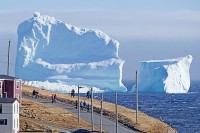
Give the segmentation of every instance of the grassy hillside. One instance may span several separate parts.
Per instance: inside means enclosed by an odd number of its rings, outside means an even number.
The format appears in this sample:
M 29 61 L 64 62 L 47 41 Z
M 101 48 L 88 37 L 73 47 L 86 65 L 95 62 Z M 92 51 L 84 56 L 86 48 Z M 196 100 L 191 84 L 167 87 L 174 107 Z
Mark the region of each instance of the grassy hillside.
M 119 122 L 130 128 L 135 129 L 136 129 L 143 132 L 158 133 L 163 133 L 167 132 L 174 133 L 176 132 L 176 130 L 170 127 L 170 126 L 163 122 L 148 115 L 141 112 L 139 112 L 139 123 L 140 124 L 136 125 L 135 114 L 136 113 L 135 110 L 133 110 L 126 108 L 122 106 L 118 106 L 118 110 Z M 34 89 L 40 92 L 40 97 L 46 99 L 51 99 L 51 95 L 55 93 L 51 91 L 37 88 L 24 85 L 23 86 L 23 95 L 31 96 L 33 89 Z M 103 115 L 104 115 L 112 119 L 116 118 L 115 117 L 115 105 L 111 103 L 105 102 L 103 102 Z M 77 99 L 76 95 L 73 99 L 69 94 L 63 94 L 56 92 L 57 96 L 58 96 L 58 100 L 74 105 Z M 98 113 L 100 112 L 100 103 L 98 100 L 94 100 L 94 111 Z M 83 97 L 79 100 L 84 101 L 86 101 L 88 104 L 90 101 L 90 99 L 84 98 Z

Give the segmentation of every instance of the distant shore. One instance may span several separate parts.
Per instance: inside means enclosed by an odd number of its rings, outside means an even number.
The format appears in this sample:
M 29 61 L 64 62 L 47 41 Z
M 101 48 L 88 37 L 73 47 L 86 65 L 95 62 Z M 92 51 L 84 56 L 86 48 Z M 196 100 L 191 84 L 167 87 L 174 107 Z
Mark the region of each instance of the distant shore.
M 139 113 L 139 120 L 138 125 L 136 125 L 135 114 L 136 113 L 135 110 L 132 110 L 119 105 L 118 108 L 118 114 L 119 118 L 118 119 L 120 123 L 130 128 L 143 132 L 147 132 L 156 133 L 154 132 L 160 133 L 167 132 L 174 133 L 177 131 L 176 130 L 172 128 L 167 124 L 157 119 L 147 115 L 147 114 L 140 112 Z M 56 92 L 51 91 L 43 89 L 41 89 L 25 85 L 23 85 L 23 95 L 30 96 L 32 95 L 33 88 L 34 89 L 40 93 L 40 97 L 46 99 L 51 99 L 51 95 L 55 93 L 57 94 L 58 98 L 59 101 L 68 103 L 74 105 L 75 105 L 75 101 L 77 100 L 77 96 L 76 96 L 73 98 L 71 98 L 70 94 L 63 94 Z M 111 119 L 115 119 L 115 105 L 112 103 L 107 102 L 103 102 L 103 115 Z M 94 112 L 99 113 L 100 113 L 100 101 L 94 99 Z M 85 101 L 88 103 L 90 103 L 90 99 L 84 98 L 86 97 L 81 97 L 80 99 L 81 101 Z

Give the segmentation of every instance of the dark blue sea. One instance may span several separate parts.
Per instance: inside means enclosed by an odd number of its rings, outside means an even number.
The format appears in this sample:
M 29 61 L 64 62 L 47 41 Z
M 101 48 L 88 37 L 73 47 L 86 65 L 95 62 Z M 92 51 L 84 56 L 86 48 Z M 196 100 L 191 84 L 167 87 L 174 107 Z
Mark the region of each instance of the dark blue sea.
M 193 81 L 192 80 L 190 89 L 188 93 L 186 94 L 169 94 L 151 93 L 139 94 L 139 111 L 141 111 L 153 117 L 160 119 L 176 129 L 180 133 L 200 133 L 200 81 Z M 131 109 L 135 109 L 135 95 L 136 94 L 128 92 L 130 93 L 118 93 L 118 104 L 119 104 L 126 107 Z M 107 93 L 109 94 L 104 94 L 104 100 L 110 102 L 114 103 L 115 102 L 115 98 L 114 93 Z M 124 84 L 130 91 L 135 82 L 131 81 L 123 81 Z M 98 95 L 100 94 L 96 94 L 94 95 Z

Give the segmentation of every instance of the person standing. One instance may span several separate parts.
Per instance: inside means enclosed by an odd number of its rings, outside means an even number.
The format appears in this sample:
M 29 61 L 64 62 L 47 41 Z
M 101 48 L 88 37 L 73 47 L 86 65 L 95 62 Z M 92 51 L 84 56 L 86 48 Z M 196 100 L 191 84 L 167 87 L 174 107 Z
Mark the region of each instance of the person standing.
M 80 105 L 82 111 L 83 109 L 83 102 L 81 100 Z
M 32 97 L 34 98 L 35 97 L 36 99 L 36 93 L 35 88 L 32 93 Z
M 90 108 L 90 104 L 88 102 L 87 106 L 87 110 L 89 113 Z
M 83 104 L 83 108 L 86 109 L 87 107 L 86 106 L 86 102 L 84 100 Z
M 52 99 L 52 104 L 54 101 L 54 95 L 53 93 L 51 97 Z
M 55 103 L 57 99 L 57 95 L 55 93 L 54 95 L 54 101 Z
M 89 91 L 87 91 L 87 96 L 86 96 L 89 100 Z
M 71 98 L 73 95 L 73 88 L 71 91 Z
M 75 91 L 76 90 L 72 89 L 72 94 L 73 98 L 75 95 Z

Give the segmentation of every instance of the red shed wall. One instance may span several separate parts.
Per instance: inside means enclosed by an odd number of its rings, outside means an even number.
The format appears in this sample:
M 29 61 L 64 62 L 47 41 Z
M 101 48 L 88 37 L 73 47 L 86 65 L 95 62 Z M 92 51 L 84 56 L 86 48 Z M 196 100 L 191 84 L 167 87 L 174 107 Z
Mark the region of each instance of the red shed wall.
M 6 93 L 7 91 L 7 98 L 16 98 L 20 101 L 18 102 L 21 102 L 22 95 L 22 91 L 21 80 L 4 80 L 0 80 L 0 82 L 2 81 L 2 89 L 0 89 L 0 95 L 1 93 L 4 97 L 4 89 L 5 91 Z
M 14 90 L 14 81 L 10 80 L 6 80 L 5 83 L 6 87 L 5 85 L 5 89 L 7 93 L 7 97 L 10 98 L 14 98 L 14 94 L 13 96 Z

